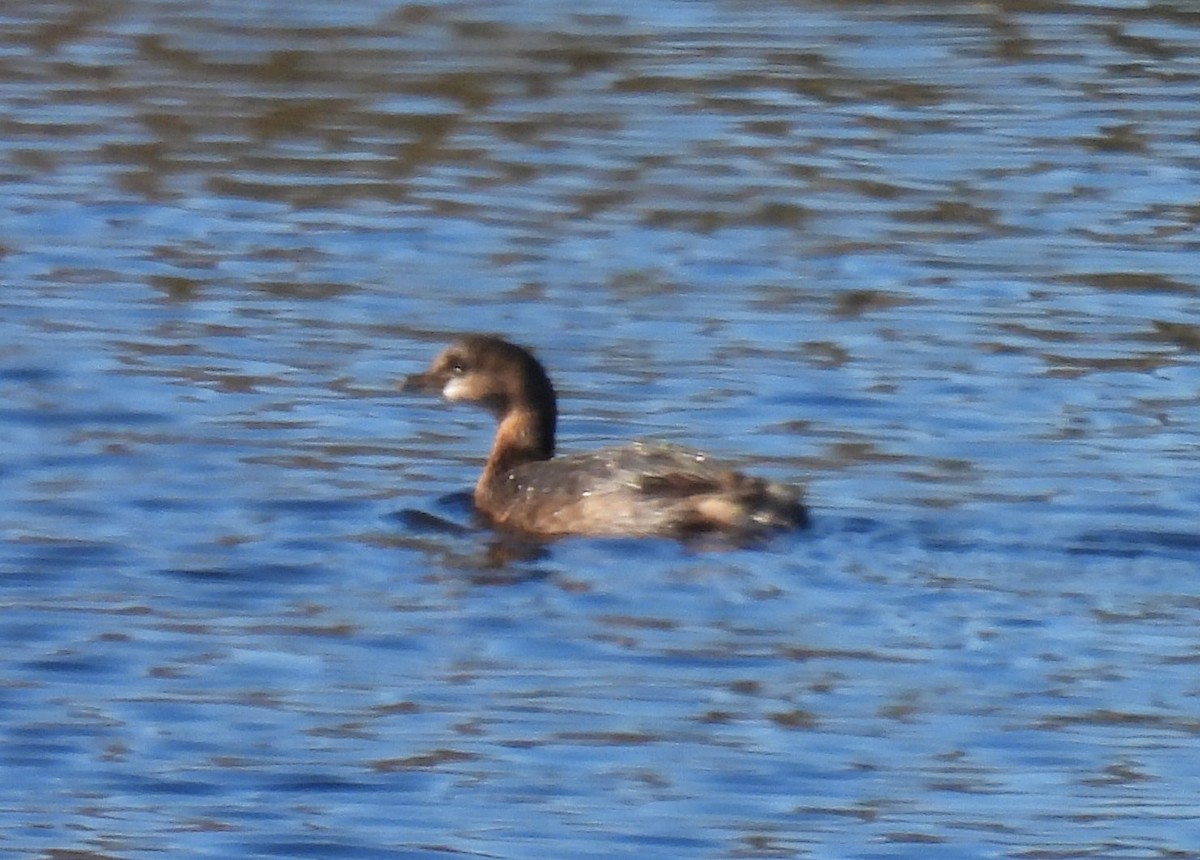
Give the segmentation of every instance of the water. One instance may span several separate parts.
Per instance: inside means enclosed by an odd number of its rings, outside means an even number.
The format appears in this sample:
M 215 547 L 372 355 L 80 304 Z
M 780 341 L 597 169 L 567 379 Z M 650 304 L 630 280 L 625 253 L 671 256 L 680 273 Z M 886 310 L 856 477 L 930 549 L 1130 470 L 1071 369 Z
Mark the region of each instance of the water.
M 90 2 L 8 2 L 0 13 L 0 441 L 0 763 L 0 853 L 14 857 L 573 857 L 1140 858 L 1200 855 L 1198 560 L 1200 77 L 1200 18 L 1191 3 L 602 3 L 576 13 L 561 4 Z M 503 331 L 537 348 L 563 390 L 562 443 L 572 450 L 639 435 L 704 446 L 772 478 L 807 484 L 816 522 L 810 532 L 734 552 L 655 541 L 568 540 L 515 556 L 472 522 L 463 500 L 490 437 L 485 415 L 396 395 L 393 385 L 462 329 Z

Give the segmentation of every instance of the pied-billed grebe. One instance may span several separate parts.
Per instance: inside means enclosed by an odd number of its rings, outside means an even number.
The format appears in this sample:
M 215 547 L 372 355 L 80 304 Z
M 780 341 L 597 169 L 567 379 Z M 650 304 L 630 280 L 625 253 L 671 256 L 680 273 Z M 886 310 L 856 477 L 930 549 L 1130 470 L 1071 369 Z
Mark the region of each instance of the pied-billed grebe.
M 474 402 L 490 410 L 499 422 L 493 446 L 473 493 L 476 507 L 496 525 L 535 535 L 686 535 L 711 531 L 741 536 L 805 526 L 808 517 L 799 490 L 737 472 L 700 454 L 673 445 L 639 442 L 592 452 L 555 457 L 556 393 L 543 367 L 529 351 L 495 336 L 471 334 L 457 340 L 439 354 L 425 372 L 406 377 L 402 390 L 441 393 L 447 400 Z

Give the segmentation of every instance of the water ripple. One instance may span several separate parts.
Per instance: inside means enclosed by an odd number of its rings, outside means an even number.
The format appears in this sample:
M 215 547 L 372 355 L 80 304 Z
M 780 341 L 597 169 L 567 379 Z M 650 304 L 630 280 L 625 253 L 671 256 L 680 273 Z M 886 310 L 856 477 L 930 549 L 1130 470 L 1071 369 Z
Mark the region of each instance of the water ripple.
M 0 732 L 2 851 L 17 857 L 679 857 L 1136 857 L 1189 854 L 1194 848 L 1197 593 L 1197 187 L 1200 18 L 1188 3 L 878 4 L 556 4 L 131 2 L 5 5 L 0 15 L 5 290 L 0 295 Z M 701 446 L 775 479 L 808 484 L 814 528 L 751 548 L 645 540 L 532 543 L 492 534 L 473 515 L 468 497 L 492 428 L 487 416 L 397 397 L 394 384 L 460 329 L 502 330 L 532 344 L 551 367 L 562 393 L 562 444 L 576 450 L 640 435 Z

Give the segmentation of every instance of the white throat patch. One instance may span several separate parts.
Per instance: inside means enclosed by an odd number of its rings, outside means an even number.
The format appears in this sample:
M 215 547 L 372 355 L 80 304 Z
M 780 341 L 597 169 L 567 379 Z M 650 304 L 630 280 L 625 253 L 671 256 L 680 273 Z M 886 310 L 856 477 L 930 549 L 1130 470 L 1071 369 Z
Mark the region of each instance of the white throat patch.
M 463 400 L 469 398 L 469 390 L 461 377 L 452 377 L 445 385 L 442 393 L 444 398 L 449 401 Z

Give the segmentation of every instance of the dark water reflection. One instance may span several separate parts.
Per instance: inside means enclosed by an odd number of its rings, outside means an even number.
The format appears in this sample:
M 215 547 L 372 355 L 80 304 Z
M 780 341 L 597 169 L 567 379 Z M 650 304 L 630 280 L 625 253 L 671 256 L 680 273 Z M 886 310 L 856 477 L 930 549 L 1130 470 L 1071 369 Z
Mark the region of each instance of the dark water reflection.
M 0 600 L 1 854 L 19 857 L 947 857 L 1162 857 L 1196 853 L 1197 622 L 1200 249 L 1200 16 L 1191 3 L 601 3 L 579 13 L 557 3 L 16 2 L 0 7 L 0 271 Z M 394 397 L 391 385 L 460 329 L 504 330 L 536 346 L 562 382 L 569 447 L 639 435 L 698 443 L 780 479 L 807 483 L 818 518 L 811 532 L 736 552 L 650 541 L 564 541 L 544 549 L 500 544 L 474 524 L 463 500 L 488 437 L 482 416 Z

